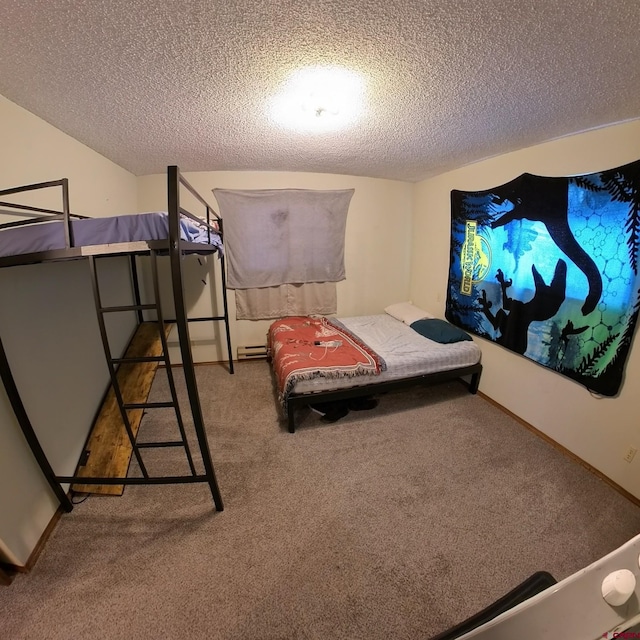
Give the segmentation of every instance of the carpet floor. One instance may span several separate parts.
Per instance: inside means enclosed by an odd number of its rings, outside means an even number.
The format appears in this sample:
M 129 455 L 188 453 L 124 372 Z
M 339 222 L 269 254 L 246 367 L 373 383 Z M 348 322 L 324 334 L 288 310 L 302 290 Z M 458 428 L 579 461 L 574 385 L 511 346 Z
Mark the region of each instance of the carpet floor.
M 289 434 L 278 414 L 268 364 L 257 361 L 239 364 L 233 377 L 221 366 L 199 366 L 196 370 L 211 452 L 226 510 L 216 513 L 207 485 L 129 486 L 120 498 L 92 496 L 62 516 L 31 573 L 18 575 L 11 586 L 0 588 L 0 638 L 121 640 L 166 638 L 223 640 L 375 640 L 428 638 L 493 602 L 535 571 L 546 570 L 560 580 L 624 543 L 640 531 L 640 509 L 595 476 L 458 382 L 382 395 L 376 409 L 352 412 L 331 425 L 309 410 L 301 417 L 296 434 Z M 180 451 L 144 451 L 148 470 L 175 473 L 188 469 Z M 164 409 L 145 416 L 140 439 L 170 434 L 175 422 Z M 166 398 L 165 376 L 158 372 L 152 399 Z

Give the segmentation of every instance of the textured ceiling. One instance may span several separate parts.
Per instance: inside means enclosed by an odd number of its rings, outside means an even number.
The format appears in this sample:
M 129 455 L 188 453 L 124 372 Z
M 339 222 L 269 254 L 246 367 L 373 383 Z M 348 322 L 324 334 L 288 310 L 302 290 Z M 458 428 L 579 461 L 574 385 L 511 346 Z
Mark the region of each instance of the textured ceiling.
M 588 129 L 640 117 L 640 0 L 317 0 L 308 3 L 289 0 L 0 0 L 0 93 L 137 175 L 163 172 L 168 164 L 178 164 L 182 170 L 272 170 L 326 172 L 416 181 L 474 161 Z M 275 125 L 268 115 L 269 102 L 290 73 L 308 65 L 338 65 L 363 75 L 366 87 L 365 111 L 353 127 L 332 133 L 297 133 Z

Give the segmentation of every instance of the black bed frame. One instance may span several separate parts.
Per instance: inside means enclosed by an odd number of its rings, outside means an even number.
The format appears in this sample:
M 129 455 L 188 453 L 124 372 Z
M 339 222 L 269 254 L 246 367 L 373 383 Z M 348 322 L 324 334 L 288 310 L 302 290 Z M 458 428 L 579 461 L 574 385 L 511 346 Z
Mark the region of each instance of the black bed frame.
M 62 189 L 62 210 L 58 211 L 0 201 L 0 206 L 7 208 L 3 213 L 23 216 L 27 219 L 0 224 L 0 229 L 61 219 L 64 225 L 66 248 L 50 251 L 0 258 L 0 268 L 21 265 L 61 260 L 88 259 L 92 273 L 94 297 L 100 330 L 112 384 L 123 422 L 142 476 L 125 478 L 70 476 L 57 475 L 51 466 L 34 430 L 22 401 L 0 337 L 0 376 L 20 427 L 45 477 L 64 510 L 71 511 L 74 505 L 62 484 L 106 485 L 207 483 L 216 508 L 220 512 L 224 509 L 211 457 L 198 393 L 189 333 L 189 322 L 220 321 L 224 323 L 230 373 L 234 373 L 229 327 L 224 256 L 219 256 L 224 310 L 223 316 L 188 318 L 184 299 L 182 265 L 182 254 L 190 251 L 202 253 L 205 245 L 190 243 L 180 238 L 180 216 L 186 216 L 203 225 L 204 220 L 180 206 L 180 194 L 187 190 L 206 211 L 206 225 L 211 233 L 213 215 L 222 237 L 222 221 L 213 209 L 182 176 L 177 166 L 168 166 L 167 173 L 169 236 L 163 240 L 74 247 L 71 219 L 84 217 L 69 213 L 68 179 L 28 185 L 0 191 L 0 198 L 19 193 L 54 187 Z M 127 359 L 112 357 L 106 335 L 103 315 L 108 312 L 135 311 L 140 325 L 145 310 L 155 311 L 163 349 L 163 356 L 129 359 L 134 362 L 155 360 L 165 365 L 172 397 L 171 402 L 128 405 L 124 403 L 116 376 L 117 366 Z M 129 255 L 135 303 L 124 307 L 102 307 L 96 270 L 97 258 L 118 255 Z M 196 471 L 187 439 L 174 386 L 164 330 L 165 323 L 176 323 L 189 404 L 203 472 Z M 126 413 L 131 409 L 152 409 L 174 406 L 181 437 L 178 441 L 137 443 Z M 151 476 L 146 470 L 140 452 L 140 448 L 178 446 L 184 448 L 190 469 L 189 475 Z M 169 255 L 175 312 L 175 319 L 163 319 L 160 306 L 156 259 L 158 254 Z M 135 256 L 150 255 L 154 284 L 155 304 L 141 303 Z
M 473 394 L 477 393 L 483 366 L 479 363 L 473 365 L 452 370 L 432 373 L 401 379 L 393 380 L 336 390 L 290 394 L 287 399 L 287 421 L 289 433 L 295 433 L 295 412 L 298 407 L 320 402 L 330 402 L 368 396 L 404 389 L 418 385 L 427 386 L 464 377 L 471 376 L 468 386 L 469 392 Z

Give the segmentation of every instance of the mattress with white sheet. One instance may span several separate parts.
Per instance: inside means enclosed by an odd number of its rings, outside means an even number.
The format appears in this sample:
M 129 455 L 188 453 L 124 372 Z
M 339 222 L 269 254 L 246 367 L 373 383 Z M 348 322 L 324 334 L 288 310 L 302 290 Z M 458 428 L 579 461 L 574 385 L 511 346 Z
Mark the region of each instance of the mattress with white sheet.
M 317 377 L 297 382 L 293 394 L 340 389 L 406 378 L 467 367 L 479 363 L 481 356 L 481 350 L 475 342 L 468 340 L 445 344 L 439 343 L 422 336 L 408 325 L 387 314 L 331 319 L 337 320 L 380 356 L 386 362 L 386 369 L 380 375 L 338 378 Z

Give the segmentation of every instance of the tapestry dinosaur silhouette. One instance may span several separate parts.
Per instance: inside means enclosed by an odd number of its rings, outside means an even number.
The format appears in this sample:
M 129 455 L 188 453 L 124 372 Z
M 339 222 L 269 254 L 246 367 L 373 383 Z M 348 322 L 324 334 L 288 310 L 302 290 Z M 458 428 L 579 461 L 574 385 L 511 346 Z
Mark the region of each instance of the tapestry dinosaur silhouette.
M 591 392 L 610 397 L 619 393 L 631 347 L 639 348 L 633 338 L 640 314 L 640 165 L 639 161 L 594 173 L 564 177 L 544 177 L 526 173 L 504 184 L 478 191 L 451 190 L 451 245 L 445 316 L 449 321 L 481 339 L 490 341 L 539 364 L 588 388 Z
M 495 229 L 516 220 L 526 219 L 543 223 L 553 241 L 562 251 L 584 274 L 588 280 L 589 290 L 581 309 L 583 315 L 587 315 L 595 309 L 602 294 L 602 277 L 596 264 L 576 240 L 568 223 L 568 200 L 569 180 L 560 178 L 551 180 L 529 174 L 525 174 L 519 178 L 503 186 L 492 190 L 496 204 L 502 204 L 506 201 L 513 203 L 513 208 L 490 223 L 491 228 Z
M 534 297 L 526 303 L 508 296 L 507 290 L 512 286 L 512 280 L 506 280 L 502 271 L 498 269 L 496 278 L 500 285 L 502 294 L 502 308 L 493 313 L 491 309 L 494 303 L 487 299 L 486 290 L 482 288 L 482 293 L 478 301 L 481 309 L 496 331 L 501 332 L 495 341 L 520 354 L 524 354 L 527 349 L 529 327 L 532 322 L 548 320 L 556 314 L 565 298 L 567 266 L 563 260 L 558 260 L 551 283 L 547 285 L 533 264 L 532 270 L 535 287 Z
M 571 335 L 578 335 L 585 332 L 590 328 L 589 325 L 581 326 L 583 327 L 576 328 L 571 320 L 568 320 L 562 330 L 561 329 L 560 339 L 565 347 L 568 345 Z

